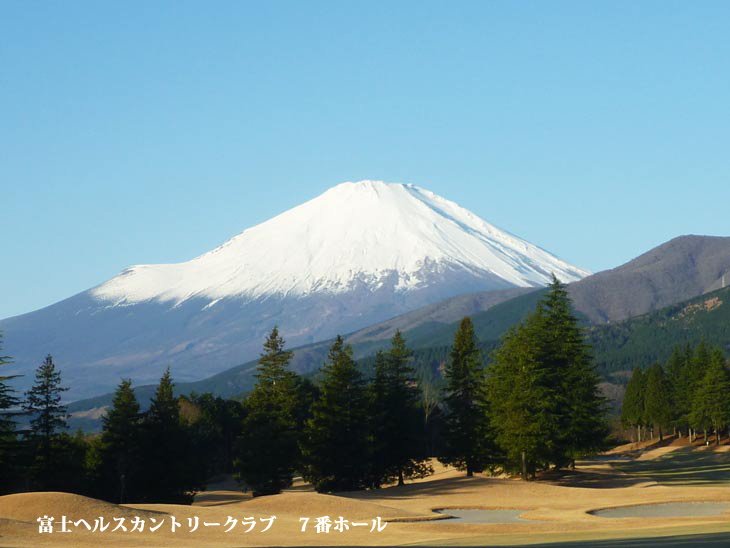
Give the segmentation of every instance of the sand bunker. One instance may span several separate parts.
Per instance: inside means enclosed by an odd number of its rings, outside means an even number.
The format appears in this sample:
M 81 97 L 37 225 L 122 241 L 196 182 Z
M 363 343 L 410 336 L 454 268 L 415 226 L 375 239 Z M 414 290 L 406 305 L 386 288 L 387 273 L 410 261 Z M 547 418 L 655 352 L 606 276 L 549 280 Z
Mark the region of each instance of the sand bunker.
M 590 512 L 590 514 L 601 517 L 610 518 L 628 518 L 635 517 L 646 518 L 689 517 L 710 516 L 722 514 L 730 511 L 730 503 L 722 502 L 671 502 L 665 503 L 636 505 L 601 509 Z
M 438 520 L 439 523 L 446 523 L 485 524 L 506 523 L 529 522 L 529 520 L 519 517 L 526 510 L 518 509 L 448 509 L 434 510 L 451 518 L 447 520 Z

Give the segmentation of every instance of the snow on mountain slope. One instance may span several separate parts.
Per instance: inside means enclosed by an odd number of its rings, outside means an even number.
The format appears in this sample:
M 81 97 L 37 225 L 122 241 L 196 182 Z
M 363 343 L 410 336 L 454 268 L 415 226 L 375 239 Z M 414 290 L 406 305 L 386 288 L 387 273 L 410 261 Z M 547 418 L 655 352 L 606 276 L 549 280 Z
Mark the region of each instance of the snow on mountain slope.
M 567 283 L 587 274 L 531 244 L 498 229 L 454 203 L 415 186 L 365 181 L 338 185 L 314 199 L 247 230 L 212 251 L 184 263 L 134 266 L 103 284 L 42 309 L 0 321 L 0 329 L 4 334 L 4 353 L 14 357 L 11 374 L 25 375 L 16 381 L 20 390 L 29 387 L 33 370 L 50 352 L 63 372 L 71 398 L 86 397 L 112 390 L 122 376 L 138 383 L 156 383 L 165 367 L 170 366 L 177 381 L 195 381 L 255 358 L 272 326 L 277 325 L 290 348 L 348 333 L 459 294 L 547 284 L 553 272 Z M 317 368 L 321 363 L 309 363 L 307 367 Z
M 536 246 L 493 226 L 457 204 L 416 186 L 371 181 L 341 183 L 318 197 L 243 232 L 219 247 L 187 262 L 176 264 L 134 266 L 91 291 L 94 297 L 116 304 L 129 304 L 152 300 L 178 304 L 192 298 L 204 298 L 210 303 L 226 297 L 260 298 L 270 296 L 302 296 L 317 293 L 343 293 L 360 284 L 375 289 L 397 276 L 395 291 L 408 291 L 427 285 L 430 275 L 452 270 L 468 271 L 478 276 L 490 275 L 502 280 L 505 286 L 536 286 L 548 283 L 552 273 L 565 282 L 576 281 L 589 273 L 572 266 Z

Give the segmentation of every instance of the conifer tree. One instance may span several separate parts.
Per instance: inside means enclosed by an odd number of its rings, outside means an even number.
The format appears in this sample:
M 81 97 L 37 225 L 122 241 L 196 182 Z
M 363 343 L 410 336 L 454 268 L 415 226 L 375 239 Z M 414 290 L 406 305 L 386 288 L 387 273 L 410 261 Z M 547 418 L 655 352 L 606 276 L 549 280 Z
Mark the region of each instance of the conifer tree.
M 376 425 L 375 435 L 376 453 L 374 464 L 381 467 L 373 483 L 378 485 L 394 479 L 398 479 L 398 485 L 403 485 L 405 478 L 423 477 L 432 472 L 420 442 L 421 422 L 419 418 L 419 392 L 410 361 L 412 354 L 400 332 L 397 330 L 391 342 L 391 347 L 387 353 L 381 354 L 376 362 L 376 374 L 373 391 L 373 408 L 382 424 Z
M 711 425 L 708 417 L 702 413 L 703 408 L 695 405 L 697 398 L 697 393 L 707 370 L 711 359 L 710 349 L 705 340 L 703 338 L 688 358 L 685 374 L 685 378 L 689 415 L 689 423 L 695 435 L 690 437 L 696 437 L 697 430 L 703 430 L 705 439 L 707 439 L 707 430 Z
M 554 453 L 559 434 L 558 413 L 553 374 L 541 360 L 544 353 L 544 339 L 540 336 L 544 331 L 544 319 L 541 305 L 518 326 L 512 328 L 503 338 L 500 346 L 494 351 L 488 372 L 487 385 L 491 424 L 496 434 L 496 441 L 505 454 L 507 470 L 519 471 L 524 481 L 533 476 L 538 469 L 546 467 Z
M 378 350 L 375 355 L 374 368 L 374 376 L 367 389 L 370 413 L 369 424 L 371 438 L 370 459 L 368 486 L 374 488 L 380 488 L 381 484 L 393 480 L 388 475 L 388 459 L 386 437 L 388 430 L 388 408 L 389 404 L 387 396 L 388 392 L 388 373 L 385 355 L 384 351 Z
M 640 368 L 635 368 L 627 386 L 623 402 L 621 413 L 621 420 L 625 427 L 635 427 L 637 432 L 636 439 L 637 442 L 642 441 L 641 428 L 644 423 L 644 403 L 645 381 L 644 375 Z
M 670 397 L 671 393 L 671 387 L 660 364 L 653 364 L 647 372 L 644 399 L 644 414 L 646 421 L 658 430 L 659 440 L 663 441 L 663 428 L 671 422 L 672 414 L 672 409 Z
M 595 369 L 589 346 L 585 341 L 584 333 L 571 309 L 570 300 L 565 286 L 554 276 L 547 295 L 542 301 L 544 313 L 544 328 L 540 336 L 544 342 L 542 360 L 547 367 L 555 389 L 556 407 L 558 413 L 559 435 L 554 446 L 555 451 L 551 461 L 558 467 L 570 463 L 573 467 L 576 459 L 602 450 L 608 431 L 605 416 L 606 400 L 599 391 L 600 378 Z
M 256 384 L 246 401 L 247 414 L 244 420 L 243 431 L 239 441 L 235 467 L 238 472 L 237 477 L 252 489 L 254 496 L 274 494 L 291 485 L 295 467 L 300 463 L 298 416 L 299 405 L 297 376 L 287 368 L 293 352 L 284 350 L 284 340 L 279 336 L 278 328 L 274 327 L 264 344 L 264 352 L 260 355 Z
M 685 370 L 687 366 L 686 356 L 688 352 L 678 345 L 674 347 L 665 369 L 665 373 L 671 389 L 670 398 L 672 405 L 672 423 L 679 433 L 680 438 L 682 434 L 682 430 L 688 428 L 688 420 L 690 409 L 690 404 L 684 380 Z
M 730 383 L 730 374 L 725 366 L 722 354 L 718 348 L 718 352 L 713 352 L 706 372 L 695 393 L 692 409 L 692 422 L 700 428 L 705 428 L 709 425 L 715 430 L 715 443 L 719 444 L 722 430 L 730 424 Z
M 303 458 L 306 469 L 306 478 L 313 483 L 317 491 L 341 491 L 363 489 L 367 486 L 370 444 L 369 437 L 367 399 L 365 383 L 352 357 L 352 350 L 339 335 L 329 350 L 327 361 L 321 370 L 322 378 L 319 397 L 312 406 L 312 417 L 307 421 L 306 432 L 303 441 Z
M 103 497 L 121 504 L 128 500 L 133 500 L 139 496 L 140 486 L 141 464 L 140 445 L 141 441 L 140 407 L 132 388 L 130 379 L 123 379 L 115 392 L 112 406 L 102 420 L 103 428 L 101 438 Z M 165 383 L 169 383 L 169 371 Z
M 188 449 L 188 437 L 180 418 L 179 401 L 174 395 L 174 386 L 169 366 L 161 378 L 151 402 L 150 408 L 144 416 L 142 424 L 143 447 L 142 480 L 137 486 L 138 491 L 144 491 L 143 498 L 152 502 L 165 503 L 190 502 L 195 491 L 200 489 L 204 480 L 193 465 L 194 461 Z
M 68 428 L 66 407 L 61 403 L 61 394 L 69 388 L 61 387 L 61 376 L 49 354 L 36 371 L 34 384 L 30 390 L 26 392 L 26 397 L 22 408 L 31 416 L 30 427 L 30 440 L 37 448 L 34 466 L 34 475 L 42 488 L 46 488 L 52 484 L 52 477 L 55 471 L 56 455 L 54 451 L 53 442 L 60 432 Z
M 16 477 L 19 446 L 16 433 L 16 424 L 13 417 L 20 414 L 17 410 L 21 401 L 15 396 L 15 392 L 6 382 L 18 377 L 18 375 L 0 375 L 0 496 L 11 488 L 10 482 Z M 10 357 L 0 355 L 0 366 L 12 363 Z M 0 354 L 2 353 L 2 332 L 0 332 Z
M 481 353 L 477 345 L 471 318 L 464 317 L 456 332 L 449 362 L 444 373 L 447 384 L 444 399 L 447 409 L 445 420 L 446 429 L 444 435 L 446 443 L 446 455 L 438 460 L 466 471 L 468 477 L 483 470 L 493 462 L 494 454 L 488 420 L 485 386 L 485 373 Z

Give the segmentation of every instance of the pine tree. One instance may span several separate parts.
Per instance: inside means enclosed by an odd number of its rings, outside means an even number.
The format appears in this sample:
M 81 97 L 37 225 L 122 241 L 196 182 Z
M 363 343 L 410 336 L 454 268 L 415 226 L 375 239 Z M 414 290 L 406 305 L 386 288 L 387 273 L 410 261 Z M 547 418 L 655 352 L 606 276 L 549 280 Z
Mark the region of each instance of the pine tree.
M 284 341 L 279 335 L 278 330 L 275 326 L 264 345 L 264 351 L 261 355 L 256 376 L 257 382 L 246 402 L 247 415 L 244 420 L 243 432 L 239 440 L 235 467 L 238 472 L 237 477 L 252 489 L 254 496 L 274 494 L 291 485 L 295 467 L 300 463 L 298 412 L 300 408 L 297 376 L 288 369 L 292 353 L 284 350 Z
M 419 392 L 413 369 L 410 363 L 412 354 L 400 332 L 397 330 L 391 342 L 391 347 L 387 353 L 381 354 L 376 362 L 376 374 L 372 391 L 374 413 L 382 423 L 375 425 L 375 454 L 374 465 L 381 468 L 372 482 L 378 485 L 394 479 L 398 479 L 398 485 L 403 485 L 405 478 L 424 477 L 432 472 L 421 445 L 421 422 L 419 418 Z
M 18 375 L 0 375 L 0 495 L 10 490 L 12 481 L 17 475 L 17 465 L 19 446 L 16 431 L 16 424 L 13 418 L 19 414 L 17 410 L 21 401 L 15 396 L 15 392 L 6 382 L 18 377 Z M 11 363 L 10 357 L 0 355 L 0 367 Z M 0 332 L 0 354 L 2 351 L 2 332 Z
M 647 370 L 644 400 L 644 414 L 647 422 L 657 429 L 659 434 L 659 441 L 663 440 L 663 428 L 671 422 L 672 414 L 672 407 L 670 398 L 671 392 L 671 387 L 660 364 L 655 364 Z
M 719 444 L 722 429 L 730 425 L 730 400 L 727 396 L 730 392 L 730 374 L 725 366 L 723 354 L 719 352 L 713 352 L 706 372 L 695 393 L 692 409 L 692 422 L 700 428 L 705 428 L 709 425 L 714 429 L 716 437 L 715 442 Z
M 605 420 L 606 401 L 599 389 L 600 378 L 595 369 L 589 346 L 585 341 L 584 333 L 572 311 L 566 287 L 554 276 L 547 295 L 542 301 L 544 316 L 543 338 L 545 352 L 541 358 L 549 370 L 555 390 L 559 428 L 559 436 L 555 444 L 555 453 L 552 459 L 557 468 L 569 463 L 574 467 L 575 459 L 596 453 L 603 449 L 608 430 Z
M 626 389 L 621 412 L 621 420 L 625 427 L 635 427 L 637 430 L 636 442 L 642 441 L 641 430 L 641 426 L 645 424 L 644 417 L 644 404 L 645 378 L 641 369 L 637 367 L 634 370 Z
M 670 399 L 672 403 L 672 414 L 671 421 L 681 437 L 683 429 L 688 428 L 688 418 L 690 410 L 690 404 L 683 379 L 686 366 L 686 351 L 680 346 L 675 346 L 665 368 L 665 373 L 671 389 L 670 394 Z
M 369 439 L 367 397 L 365 383 L 352 357 L 352 350 L 339 335 L 329 350 L 327 361 L 321 370 L 322 378 L 319 398 L 314 403 L 303 441 L 303 458 L 306 469 L 305 477 L 314 484 L 317 491 L 340 491 L 364 489 L 367 485 L 370 443 Z
M 554 453 L 559 434 L 558 413 L 553 375 L 542 361 L 544 353 L 544 318 L 541 306 L 519 325 L 511 329 L 502 339 L 501 345 L 492 353 L 492 362 L 488 370 L 487 385 L 491 424 L 496 434 L 496 441 L 505 453 L 505 467 L 513 472 L 519 470 L 523 480 L 533 477 L 538 469 L 546 467 Z
M 698 429 L 704 431 L 705 441 L 707 438 L 707 430 L 711 425 L 708 417 L 700 412 L 704 409 L 696 405 L 697 397 L 697 393 L 707 370 L 711 359 L 711 355 L 709 347 L 703 338 L 688 359 L 685 375 L 685 379 L 688 402 L 690 411 L 689 415 L 690 425 L 695 434 Z
M 468 477 L 483 470 L 493 462 L 494 454 L 490 438 L 491 434 L 488 421 L 485 388 L 485 373 L 481 353 L 478 347 L 471 318 L 464 317 L 456 332 L 449 362 L 444 373 L 447 384 L 444 399 L 447 408 L 445 437 L 446 445 L 446 455 L 438 460 L 466 471 Z
M 141 437 L 140 408 L 129 379 L 123 379 L 116 390 L 111 408 L 103 418 L 102 443 L 102 496 L 108 500 L 121 503 L 139 496 L 140 488 L 138 475 L 142 474 L 140 449 Z M 169 370 L 165 381 L 169 383 Z
M 150 406 L 142 421 L 142 453 L 143 457 L 142 472 L 139 476 L 141 481 L 137 486 L 138 491 L 143 491 L 142 497 L 152 502 L 163 503 L 190 502 L 195 491 L 200 489 L 205 478 L 200 477 L 200 471 L 195 469 L 193 460 L 188 449 L 188 437 L 180 418 L 179 401 L 174 395 L 174 386 L 169 366 L 161 378 Z
M 30 437 L 33 443 L 38 449 L 34 465 L 34 475 L 42 488 L 48 488 L 52 483 L 52 477 L 55 471 L 55 459 L 56 455 L 53 449 L 53 441 L 59 432 L 68 428 L 66 408 L 61 402 L 61 394 L 69 388 L 61 387 L 61 374 L 56 369 L 50 353 L 36 371 L 34 384 L 30 390 L 26 392 L 26 398 L 22 408 L 31 416 L 30 427 Z
M 374 366 L 374 376 L 367 389 L 370 413 L 369 428 L 371 439 L 369 475 L 368 486 L 374 488 L 380 488 L 381 484 L 392 481 L 394 479 L 388 475 L 388 447 L 386 438 L 389 427 L 388 374 L 388 370 L 384 352 L 379 350 L 375 353 Z

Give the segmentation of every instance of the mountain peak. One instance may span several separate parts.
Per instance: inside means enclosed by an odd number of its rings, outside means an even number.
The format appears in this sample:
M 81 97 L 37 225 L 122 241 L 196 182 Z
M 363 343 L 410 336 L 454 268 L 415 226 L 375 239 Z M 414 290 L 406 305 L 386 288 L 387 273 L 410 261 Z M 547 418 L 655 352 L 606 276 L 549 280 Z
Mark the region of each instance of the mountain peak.
M 184 263 L 134 266 L 92 291 L 94 297 L 120 305 L 151 300 L 179 303 L 194 297 L 201 297 L 211 301 L 231 297 L 254 299 L 276 295 L 303 296 L 318 292 L 341 293 L 357 287 L 375 291 L 388 284 L 397 292 L 424 288 L 456 273 L 484 279 L 484 289 L 518 286 L 538 286 L 548 283 L 553 273 L 566 283 L 582 278 L 587 272 L 572 266 L 536 246 L 497 228 L 455 203 L 414 185 L 365 180 L 338 184 L 317 197 L 256 226 L 249 228 L 214 250 Z

